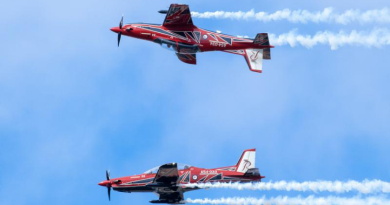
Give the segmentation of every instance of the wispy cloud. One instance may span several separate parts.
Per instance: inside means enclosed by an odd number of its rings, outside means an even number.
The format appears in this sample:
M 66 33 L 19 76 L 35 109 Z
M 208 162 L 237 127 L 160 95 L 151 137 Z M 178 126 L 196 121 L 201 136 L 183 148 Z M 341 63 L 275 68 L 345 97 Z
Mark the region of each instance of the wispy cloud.
M 376 197 L 370 197 L 366 198 L 356 197 L 347 198 L 330 196 L 328 197 L 318 197 L 310 196 L 305 198 L 300 196 L 296 197 L 278 196 L 279 197 L 265 198 L 267 197 L 258 198 L 254 198 L 250 197 L 246 198 L 242 197 L 224 198 L 216 199 L 207 199 L 209 198 L 201 199 L 192 199 L 188 198 L 186 201 L 187 203 L 208 204 L 217 204 L 240 205 L 252 205 L 275 204 L 290 204 L 313 205 L 327 205 L 331 204 L 350 205 L 381 205 L 390 204 L 389 200 L 382 196 Z
M 343 193 L 347 192 L 356 191 L 363 194 L 382 193 L 390 193 L 390 183 L 378 180 L 367 180 L 360 182 L 351 180 L 346 182 L 336 181 L 318 181 L 296 182 L 295 181 L 289 182 L 284 181 L 274 182 L 268 182 L 246 183 L 218 183 L 195 184 L 191 184 L 183 185 L 188 187 L 211 188 L 225 188 L 241 190 L 267 190 L 290 191 L 298 191 L 305 192 L 309 191 L 316 192 L 330 192 Z
M 380 47 L 390 45 L 390 33 L 388 29 L 377 28 L 368 32 L 366 31 L 358 31 L 354 30 L 350 32 L 339 31 L 338 33 L 334 33 L 329 31 L 322 31 L 318 32 L 314 35 L 306 35 L 298 34 L 296 29 L 286 33 L 278 35 L 274 34 L 269 34 L 270 41 L 272 45 L 281 46 L 285 45 L 289 45 L 292 47 L 299 45 L 309 48 L 318 45 L 329 45 L 332 50 L 336 50 L 340 47 L 347 45 L 353 46 L 374 47 Z
M 255 12 L 254 9 L 246 12 L 239 11 L 233 12 L 226 11 L 204 12 L 191 12 L 193 17 L 198 18 L 209 18 L 224 19 L 247 20 L 255 20 L 265 22 L 285 20 L 294 23 L 305 23 L 309 22 L 320 23 L 329 23 L 348 24 L 353 22 L 366 23 L 390 23 L 390 8 L 374 9 L 373 10 L 361 11 L 357 9 L 353 9 L 347 10 L 343 12 L 336 12 L 333 8 L 329 7 L 319 11 L 297 10 L 284 9 L 277 11 L 273 13 L 261 12 Z

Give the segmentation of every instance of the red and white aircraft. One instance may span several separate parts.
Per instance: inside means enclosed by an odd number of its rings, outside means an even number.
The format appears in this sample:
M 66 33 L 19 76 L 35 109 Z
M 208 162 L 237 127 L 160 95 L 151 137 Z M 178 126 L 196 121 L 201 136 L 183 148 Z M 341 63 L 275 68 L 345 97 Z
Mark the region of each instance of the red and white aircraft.
M 221 51 L 244 56 L 247 63 L 251 71 L 262 73 L 262 59 L 271 59 L 270 48 L 274 47 L 270 45 L 267 33 L 258 33 L 255 39 L 241 38 L 210 31 L 196 27 L 193 23 L 188 5 L 180 4 L 171 4 L 169 10 L 162 10 L 158 12 L 166 15 L 165 19 L 162 25 L 141 23 L 127 24 L 123 25 L 123 16 L 118 27 L 110 28 L 113 32 L 118 33 L 118 47 L 122 35 L 137 38 L 154 42 L 174 51 L 179 59 L 185 63 L 192 64 L 196 64 L 196 53 L 210 51 Z
M 201 168 L 187 165 L 182 165 L 175 163 L 170 163 L 150 169 L 142 174 L 124 177 L 115 178 L 111 179 L 107 170 L 106 173 L 106 179 L 98 184 L 108 188 L 108 196 L 110 200 L 110 194 L 111 188 L 116 191 L 129 193 L 134 192 L 154 192 L 159 196 L 159 200 L 152 200 L 151 203 L 158 203 L 181 204 L 185 203 L 183 193 L 189 191 L 200 189 L 196 187 L 183 186 L 190 183 L 192 184 L 212 182 L 243 182 L 260 181 L 265 176 L 261 176 L 258 168 L 255 168 L 255 149 L 249 149 L 244 151 L 240 159 L 236 165 L 232 166 L 210 169 Z

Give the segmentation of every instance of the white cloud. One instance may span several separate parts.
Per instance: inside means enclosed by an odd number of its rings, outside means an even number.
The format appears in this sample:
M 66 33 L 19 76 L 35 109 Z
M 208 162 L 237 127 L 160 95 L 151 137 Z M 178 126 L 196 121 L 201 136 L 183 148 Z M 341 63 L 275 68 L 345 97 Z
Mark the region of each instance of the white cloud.
M 297 197 L 277 196 L 279 197 L 265 198 L 266 197 L 258 198 L 254 198 L 250 197 L 246 198 L 238 197 L 214 199 L 190 199 L 190 198 L 186 200 L 187 203 L 208 204 L 217 204 L 240 205 L 252 205 L 275 204 L 290 204 L 313 205 L 326 205 L 330 204 L 351 205 L 382 205 L 389 204 L 390 202 L 389 200 L 382 196 L 376 197 L 370 197 L 366 198 L 356 197 L 347 198 L 330 196 L 328 197 L 317 197 L 311 196 L 304 198 L 299 196 Z
M 312 36 L 310 35 L 306 35 L 298 34 L 296 29 L 286 33 L 278 35 L 274 34 L 270 34 L 269 36 L 271 44 L 277 46 L 289 45 L 292 47 L 299 45 L 303 46 L 307 48 L 311 48 L 317 45 L 329 45 L 332 50 L 336 50 L 340 47 L 347 45 L 355 46 L 374 47 L 378 48 L 384 46 L 390 45 L 390 33 L 388 29 L 384 29 L 376 28 L 369 32 L 365 31 L 358 31 L 354 30 L 349 33 L 342 31 L 335 33 L 328 31 L 321 31 Z
M 354 181 L 351 180 L 346 182 L 336 181 L 318 181 L 294 182 L 296 181 L 288 182 L 284 181 L 272 182 L 246 183 L 218 183 L 195 184 L 191 184 L 183 185 L 188 187 L 211 188 L 227 188 L 241 190 L 267 190 L 290 191 L 298 191 L 305 192 L 309 191 L 318 192 L 331 192 L 342 193 L 347 192 L 356 191 L 363 194 L 380 193 L 390 193 L 390 183 L 378 180 L 366 180 L 362 182 Z
M 255 13 L 254 9 L 246 12 L 239 11 L 235 12 L 222 11 L 208 12 L 191 12 L 194 18 L 209 18 L 224 19 L 247 20 L 255 20 L 265 22 L 285 20 L 294 23 L 305 23 L 309 22 L 320 23 L 329 23 L 348 24 L 353 22 L 366 23 L 390 23 L 390 9 L 386 7 L 381 9 L 377 9 L 362 11 L 355 9 L 347 10 L 341 13 L 335 12 L 333 8 L 329 7 L 320 11 L 316 11 L 312 12 L 307 10 L 295 10 L 285 9 L 273 12 L 275 13 L 259 12 Z

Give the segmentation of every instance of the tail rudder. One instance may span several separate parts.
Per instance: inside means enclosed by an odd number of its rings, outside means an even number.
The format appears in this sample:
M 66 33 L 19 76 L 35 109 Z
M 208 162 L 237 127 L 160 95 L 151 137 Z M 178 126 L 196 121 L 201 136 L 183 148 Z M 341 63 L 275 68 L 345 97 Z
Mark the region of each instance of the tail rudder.
M 264 54 L 263 56 L 264 50 L 262 49 L 255 49 L 249 48 L 251 49 L 245 49 L 244 52 L 244 56 L 247 63 L 251 71 L 257 72 L 260 73 L 262 72 L 262 62 L 264 58 Z
M 249 150 L 245 150 L 241 156 L 241 157 L 236 166 L 237 167 L 236 172 L 246 173 L 249 169 L 255 168 L 255 161 L 256 149 L 247 149 Z

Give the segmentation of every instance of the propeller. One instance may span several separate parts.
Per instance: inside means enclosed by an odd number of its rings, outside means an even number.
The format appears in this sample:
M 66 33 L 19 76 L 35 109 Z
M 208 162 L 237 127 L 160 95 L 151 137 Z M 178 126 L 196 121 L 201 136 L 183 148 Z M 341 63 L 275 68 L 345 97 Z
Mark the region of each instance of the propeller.
M 108 196 L 110 202 L 111 185 L 111 182 L 106 184 L 108 191 Z M 108 170 L 106 170 L 106 177 L 107 181 L 110 181 L 110 174 Z M 120 36 L 120 34 L 118 35 Z M 120 37 L 118 38 L 120 39 Z M 120 25 L 121 27 L 121 24 Z
M 119 29 L 122 30 L 123 22 L 123 14 L 121 20 L 119 24 Z M 118 47 L 119 47 L 121 36 L 122 33 L 120 32 L 118 32 Z
M 110 180 L 110 175 L 109 170 L 106 170 L 106 179 L 109 180 Z
M 108 196 L 110 202 L 110 199 L 111 187 L 107 187 L 108 189 Z

